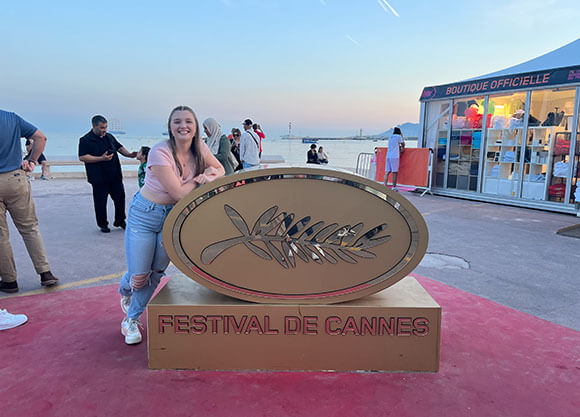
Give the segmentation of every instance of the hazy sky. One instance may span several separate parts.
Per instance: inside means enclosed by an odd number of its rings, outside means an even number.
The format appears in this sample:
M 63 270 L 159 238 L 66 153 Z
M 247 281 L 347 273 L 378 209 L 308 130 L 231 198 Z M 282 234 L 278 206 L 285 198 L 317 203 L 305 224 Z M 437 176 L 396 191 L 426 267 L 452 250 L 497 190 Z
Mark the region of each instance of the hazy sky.
M 193 106 L 201 120 L 214 116 L 227 131 L 247 117 L 260 122 L 271 136 L 285 134 L 290 120 L 297 135 L 344 135 L 381 132 L 398 123 L 419 121 L 419 96 L 423 87 L 461 80 L 514 65 L 557 48 L 580 37 L 580 3 L 576 1 L 533 0 L 475 1 L 413 0 L 282 0 L 94 1 L 0 1 L 0 108 L 17 112 L 44 131 L 64 133 L 88 130 L 90 117 L 96 113 L 123 120 L 129 134 L 161 134 L 170 110 L 179 103 Z

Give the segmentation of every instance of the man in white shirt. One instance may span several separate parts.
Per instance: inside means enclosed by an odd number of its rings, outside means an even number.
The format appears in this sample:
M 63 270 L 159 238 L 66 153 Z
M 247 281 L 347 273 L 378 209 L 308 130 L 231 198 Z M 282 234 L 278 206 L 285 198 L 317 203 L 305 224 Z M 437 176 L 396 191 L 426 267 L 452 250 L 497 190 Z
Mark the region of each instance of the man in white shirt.
M 397 179 L 399 167 L 400 152 L 404 151 L 404 145 L 405 145 L 400 128 L 395 127 L 393 133 L 390 137 L 388 141 L 388 148 L 386 158 L 384 185 L 387 186 L 388 178 L 390 173 L 392 172 L 393 184 L 393 190 L 398 192 L 397 183 Z
M 242 163 L 244 169 L 259 165 L 260 162 L 259 157 L 259 138 L 257 134 L 253 132 L 252 127 L 253 123 L 250 119 L 246 119 L 243 124 L 243 127 L 245 131 L 242 135 L 240 141 L 240 159 Z

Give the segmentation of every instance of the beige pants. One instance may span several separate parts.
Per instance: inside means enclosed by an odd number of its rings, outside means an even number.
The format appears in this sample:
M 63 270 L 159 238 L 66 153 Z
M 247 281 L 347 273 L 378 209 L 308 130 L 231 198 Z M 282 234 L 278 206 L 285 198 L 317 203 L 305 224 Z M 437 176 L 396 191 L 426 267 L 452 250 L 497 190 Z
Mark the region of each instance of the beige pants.
M 16 282 L 16 268 L 10 243 L 6 212 L 8 211 L 25 244 L 36 271 L 39 274 L 50 270 L 43 242 L 38 227 L 38 219 L 36 215 L 34 203 L 31 196 L 31 189 L 24 171 L 20 170 L 0 174 L 0 276 L 3 282 Z

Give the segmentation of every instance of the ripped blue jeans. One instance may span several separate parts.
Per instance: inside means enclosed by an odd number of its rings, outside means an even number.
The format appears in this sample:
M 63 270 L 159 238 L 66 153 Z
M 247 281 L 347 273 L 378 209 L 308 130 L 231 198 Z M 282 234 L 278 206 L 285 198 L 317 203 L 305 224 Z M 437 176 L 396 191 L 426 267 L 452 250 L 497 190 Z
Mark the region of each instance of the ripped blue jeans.
M 160 281 L 170 261 L 162 245 L 162 230 L 165 219 L 172 208 L 174 204 L 162 205 L 153 203 L 143 197 L 138 191 L 130 205 L 128 212 L 127 225 L 125 233 L 125 244 L 127 264 L 127 271 L 122 277 L 119 288 L 119 293 L 124 296 L 132 295 L 131 302 L 127 315 L 130 319 L 138 319 L 145 309 Z

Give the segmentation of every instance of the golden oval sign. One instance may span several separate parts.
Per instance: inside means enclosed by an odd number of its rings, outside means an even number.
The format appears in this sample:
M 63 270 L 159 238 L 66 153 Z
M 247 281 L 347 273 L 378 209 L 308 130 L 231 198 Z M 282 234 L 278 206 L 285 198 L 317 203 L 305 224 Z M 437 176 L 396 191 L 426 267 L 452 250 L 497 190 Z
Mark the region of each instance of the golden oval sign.
M 398 193 L 365 178 L 344 172 L 325 169 L 298 167 L 253 170 L 222 178 L 198 188 L 176 204 L 166 220 L 163 231 L 163 244 L 172 262 L 188 276 L 203 285 L 224 294 L 245 300 L 264 303 L 289 303 L 326 304 L 356 299 L 376 292 L 392 285 L 406 276 L 419 264 L 427 249 L 428 233 L 424 219 L 415 207 Z

